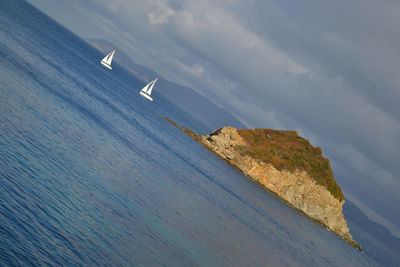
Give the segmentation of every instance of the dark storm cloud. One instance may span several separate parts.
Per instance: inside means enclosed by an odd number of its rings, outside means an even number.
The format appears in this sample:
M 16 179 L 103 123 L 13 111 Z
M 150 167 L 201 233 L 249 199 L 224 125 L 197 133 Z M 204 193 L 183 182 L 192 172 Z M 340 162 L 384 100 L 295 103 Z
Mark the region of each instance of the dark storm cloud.
M 343 77 L 351 86 L 350 88 L 367 97 L 369 101 L 395 116 L 400 113 L 400 106 L 396 103 L 400 96 L 399 84 L 400 78 L 397 74 L 400 67 L 398 48 L 400 44 L 400 20 L 397 14 L 399 10 L 399 3 L 395 1 L 378 2 L 374 1 L 337 1 L 323 4 L 318 1 L 310 1 L 306 4 L 297 2 L 287 7 L 283 6 L 268 8 L 268 2 L 259 1 L 260 7 L 253 10 L 257 11 L 264 10 L 273 10 L 262 16 L 255 16 L 262 19 L 263 24 L 256 22 L 247 22 L 253 25 L 277 25 L 272 28 L 256 29 L 260 33 L 267 32 L 272 42 L 291 54 L 299 58 L 303 64 L 319 70 L 327 75 Z M 277 18 L 277 14 L 284 14 Z
M 70 5 L 104 31 L 104 36 L 83 36 L 88 37 L 106 37 L 129 51 L 136 62 L 151 67 L 167 78 L 193 88 L 230 111 L 250 127 L 295 128 L 317 145 L 334 161 L 338 169 L 345 170 L 338 179 L 344 186 L 349 185 L 348 193 L 359 199 L 364 199 L 374 210 L 400 225 L 400 217 L 393 211 L 399 206 L 400 176 L 400 104 L 400 26 L 400 1 L 346 0 L 330 1 L 247 1 L 235 0 L 213 1 L 156 0 L 146 1 L 111 0 L 90 0 L 86 1 L 70 0 Z

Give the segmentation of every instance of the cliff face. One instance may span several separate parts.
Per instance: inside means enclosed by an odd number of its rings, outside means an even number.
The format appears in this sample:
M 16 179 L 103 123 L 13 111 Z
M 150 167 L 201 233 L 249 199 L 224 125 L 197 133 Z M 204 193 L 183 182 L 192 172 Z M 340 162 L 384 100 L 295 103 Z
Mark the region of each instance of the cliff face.
M 209 135 L 199 135 L 186 128 L 181 128 L 175 125 L 218 156 L 237 168 L 250 178 L 286 201 L 291 205 L 304 213 L 313 219 L 319 222 L 351 244 L 361 250 L 361 248 L 353 239 L 343 215 L 342 208 L 344 201 L 342 193 L 335 180 L 326 182 L 322 178 L 317 176 L 324 173 L 326 166 L 316 160 L 317 156 L 309 159 L 312 163 L 293 161 L 296 163 L 293 168 L 288 167 L 291 161 L 289 156 L 284 156 L 285 160 L 278 161 L 272 157 L 272 162 L 265 160 L 266 155 L 259 152 L 255 153 L 251 146 L 255 145 L 247 138 L 248 131 L 255 131 L 253 130 L 237 130 L 232 127 L 225 127 L 215 131 Z M 276 131 L 277 135 L 289 135 L 303 143 L 305 139 L 298 137 L 296 132 Z M 275 148 L 280 149 L 277 146 L 277 137 L 270 132 L 265 132 L 268 139 L 274 140 Z M 309 146 L 313 149 L 319 151 L 319 156 L 322 161 L 330 162 L 322 157 L 320 149 Z M 322 166 L 320 172 L 315 171 L 312 166 L 313 162 L 318 166 Z M 280 154 L 270 149 L 267 149 L 268 153 Z M 298 153 L 294 152 L 293 157 L 298 159 Z M 262 139 L 257 143 L 263 144 Z M 331 174 L 332 172 L 329 166 L 328 170 Z M 275 131 L 266 129 L 264 131 Z M 297 147 L 295 144 L 290 147 Z M 309 171 L 305 171 L 308 167 Z M 313 172 L 313 176 L 309 175 Z

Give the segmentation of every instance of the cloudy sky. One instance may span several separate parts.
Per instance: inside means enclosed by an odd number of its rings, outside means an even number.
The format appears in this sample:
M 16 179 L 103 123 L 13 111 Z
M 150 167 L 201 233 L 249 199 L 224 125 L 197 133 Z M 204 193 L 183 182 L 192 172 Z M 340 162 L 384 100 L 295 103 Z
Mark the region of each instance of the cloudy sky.
M 312 0 L 300 1 L 278 0 L 204 0 L 200 1 L 190 0 L 29 0 L 33 4 L 83 38 L 100 38 L 109 40 L 129 53 L 135 62 L 149 67 L 168 79 L 190 87 L 229 111 L 249 127 L 263 127 L 281 129 L 296 129 L 314 144 L 322 147 L 325 156 L 330 158 L 336 178 L 345 192 L 345 197 L 354 202 L 372 219 L 384 225 L 394 234 L 400 237 L 400 101 L 400 11 L 400 0 L 344 0 L 328 1 Z

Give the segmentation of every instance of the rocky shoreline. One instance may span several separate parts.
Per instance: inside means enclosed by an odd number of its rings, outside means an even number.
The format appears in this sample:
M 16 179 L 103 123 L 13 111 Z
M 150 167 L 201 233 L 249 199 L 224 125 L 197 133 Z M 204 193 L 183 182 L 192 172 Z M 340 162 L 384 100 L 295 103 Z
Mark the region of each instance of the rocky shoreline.
M 300 167 L 288 168 L 281 162 L 283 168 L 277 168 L 277 161 L 278 157 L 271 158 L 271 162 L 265 160 L 265 155 L 258 152 L 254 152 L 254 147 L 246 138 L 249 133 L 255 136 L 253 130 L 238 130 L 232 127 L 226 127 L 216 130 L 209 135 L 200 135 L 195 133 L 189 129 L 179 126 L 175 123 L 167 118 L 165 119 L 200 143 L 219 157 L 238 169 L 248 177 L 268 190 L 281 198 L 289 204 L 338 235 L 346 241 L 360 250 L 363 250 L 355 241 L 351 235 L 342 211 L 344 200 L 340 187 L 337 185 L 330 168 L 329 161 L 321 156 L 321 159 L 328 162 L 328 170 L 323 170 L 330 172 L 335 185 L 339 188 L 332 191 L 332 185 L 326 186 L 314 177 L 308 172 Z M 298 136 L 296 132 L 292 131 L 279 131 L 266 129 L 265 133 L 271 133 L 264 135 L 270 139 L 283 138 L 288 136 L 292 139 L 304 143 L 305 139 Z M 257 140 L 258 147 L 265 144 L 257 135 Z M 276 131 L 277 135 L 273 135 L 271 131 Z M 277 153 L 270 149 L 268 153 Z M 320 148 L 314 148 L 310 145 L 312 149 L 318 149 L 321 154 Z M 283 154 L 283 158 L 287 158 L 287 154 Z M 269 142 L 270 147 L 275 143 Z M 255 129 L 259 132 L 264 129 Z M 289 148 L 293 150 L 294 145 Z M 291 153 L 296 157 L 296 153 Z

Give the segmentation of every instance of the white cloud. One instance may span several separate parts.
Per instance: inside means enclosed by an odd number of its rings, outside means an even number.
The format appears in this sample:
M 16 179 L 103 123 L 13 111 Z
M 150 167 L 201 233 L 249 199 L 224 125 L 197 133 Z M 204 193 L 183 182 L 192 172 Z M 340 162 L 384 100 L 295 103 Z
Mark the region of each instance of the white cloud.
M 168 5 L 167 1 L 163 0 L 155 0 L 150 2 L 152 2 L 152 10 L 148 15 L 148 17 L 150 24 L 155 25 L 163 24 L 167 22 L 169 18 L 175 14 L 175 11 Z
M 196 76 L 201 76 L 204 72 L 204 71 L 203 67 L 197 64 L 192 65 L 194 66 L 189 66 L 180 62 L 181 68 L 185 71 L 190 73 Z
M 175 39 L 176 38 L 190 46 L 193 52 L 205 57 L 211 62 L 229 70 L 233 72 L 242 72 L 244 66 L 250 71 L 242 74 L 244 76 L 256 76 L 260 73 L 273 73 L 282 72 L 299 73 L 308 71 L 305 67 L 295 61 L 288 55 L 284 53 L 278 48 L 271 45 L 268 40 L 257 35 L 240 23 L 236 18 L 234 13 L 227 12 L 224 7 L 219 7 L 203 1 L 193 1 L 186 4 L 181 10 L 177 11 L 168 29 Z

